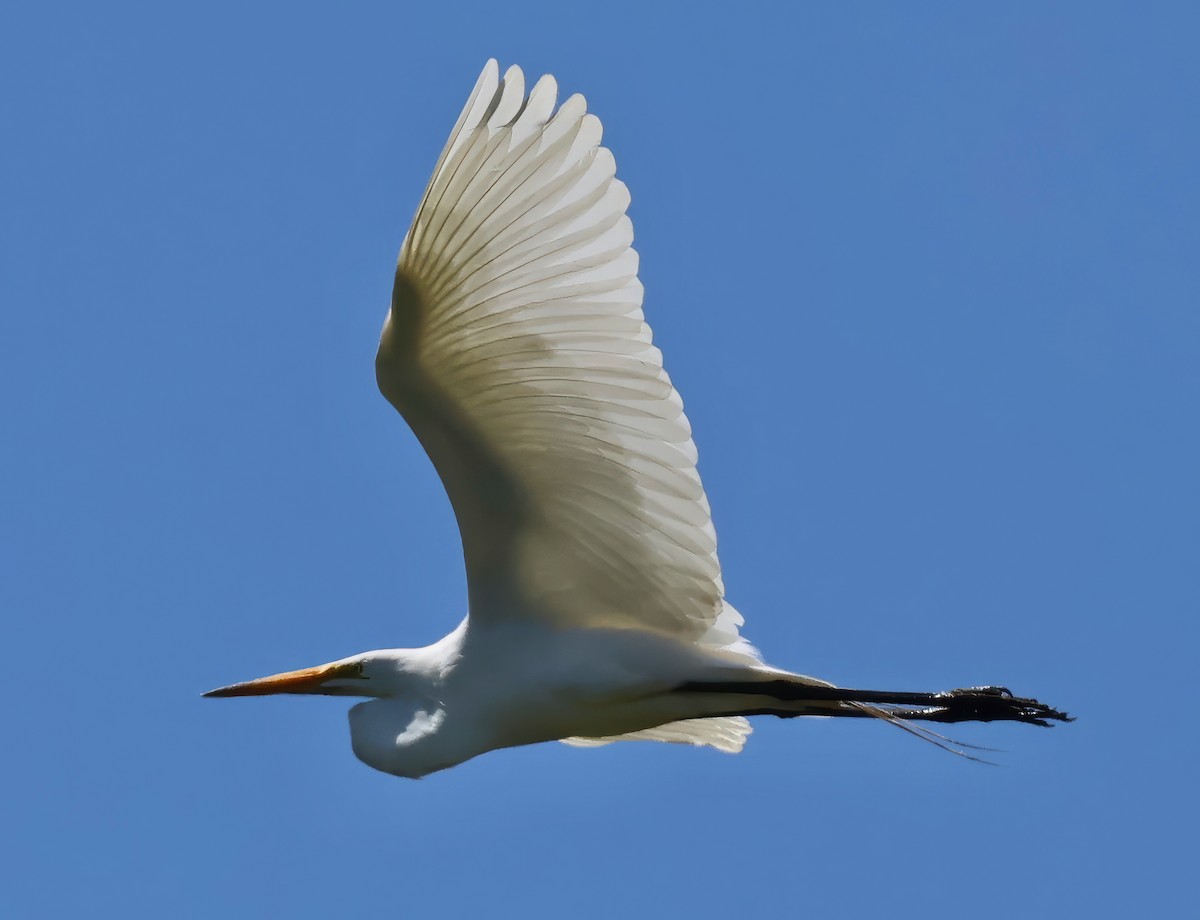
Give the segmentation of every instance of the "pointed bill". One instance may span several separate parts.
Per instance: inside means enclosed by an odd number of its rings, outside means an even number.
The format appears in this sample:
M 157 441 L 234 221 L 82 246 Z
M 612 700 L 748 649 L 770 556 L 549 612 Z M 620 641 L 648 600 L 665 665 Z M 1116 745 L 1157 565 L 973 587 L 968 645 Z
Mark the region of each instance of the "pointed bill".
M 326 694 L 337 695 L 338 691 L 324 687 L 327 682 L 337 679 L 362 679 L 362 666 L 356 662 L 339 662 L 286 672 L 222 687 L 203 693 L 204 697 L 230 697 L 281 694 Z

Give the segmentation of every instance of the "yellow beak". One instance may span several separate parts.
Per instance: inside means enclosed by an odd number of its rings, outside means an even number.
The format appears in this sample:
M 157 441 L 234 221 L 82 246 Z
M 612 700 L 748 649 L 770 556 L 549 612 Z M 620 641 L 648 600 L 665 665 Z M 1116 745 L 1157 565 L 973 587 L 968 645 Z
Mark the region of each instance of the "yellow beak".
M 301 694 L 321 694 L 340 695 L 340 691 L 322 687 L 326 682 L 335 679 L 358 679 L 362 677 L 361 666 L 355 662 L 342 662 L 281 673 L 253 680 L 232 684 L 203 693 L 203 697 L 229 697 L 263 695 L 286 693 Z

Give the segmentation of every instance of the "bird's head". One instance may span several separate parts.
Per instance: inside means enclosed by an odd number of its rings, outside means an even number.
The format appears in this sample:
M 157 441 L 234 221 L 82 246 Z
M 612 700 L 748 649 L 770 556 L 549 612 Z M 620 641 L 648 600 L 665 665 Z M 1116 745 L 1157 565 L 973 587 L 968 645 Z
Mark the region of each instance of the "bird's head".
M 322 665 L 285 672 L 221 687 L 204 693 L 204 697 L 230 697 L 284 694 L 308 694 L 362 697 L 381 697 L 393 695 L 399 686 L 405 683 L 406 671 L 399 649 L 385 652 L 368 652 Z

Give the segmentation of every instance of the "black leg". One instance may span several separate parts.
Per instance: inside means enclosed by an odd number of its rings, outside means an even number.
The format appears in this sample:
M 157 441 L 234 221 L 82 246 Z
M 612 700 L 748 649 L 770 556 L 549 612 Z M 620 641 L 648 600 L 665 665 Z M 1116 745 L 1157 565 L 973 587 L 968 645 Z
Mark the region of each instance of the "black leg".
M 903 719 L 949 723 L 969 721 L 1015 721 L 1049 727 L 1053 721 L 1068 722 L 1074 720 L 1069 715 L 1030 698 L 1015 697 L 1007 688 L 990 686 L 959 689 L 934 693 L 878 691 L 810 686 L 798 681 L 780 679 L 760 682 L 690 682 L 679 686 L 676 692 L 739 694 L 770 697 L 787 703 L 819 702 L 858 703 L 888 706 L 889 713 Z M 772 714 L 782 716 L 813 714 L 854 717 L 869 715 L 869 711 L 853 706 L 838 708 L 815 708 L 808 712 L 768 707 L 741 711 L 745 714 Z

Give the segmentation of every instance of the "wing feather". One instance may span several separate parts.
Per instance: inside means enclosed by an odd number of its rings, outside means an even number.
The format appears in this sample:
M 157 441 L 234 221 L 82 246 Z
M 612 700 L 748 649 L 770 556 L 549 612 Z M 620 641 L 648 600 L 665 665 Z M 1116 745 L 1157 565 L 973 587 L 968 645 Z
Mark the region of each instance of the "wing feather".
M 725 602 L 709 506 L 698 475 L 690 425 L 645 321 L 626 185 L 615 178 L 616 162 L 601 142 L 602 126 L 575 94 L 555 110 L 557 84 L 543 76 L 526 96 L 524 75 L 514 66 L 501 79 L 496 61 L 488 61 L 442 152 L 400 253 L 392 304 L 376 358 L 380 388 L 407 420 L 435 463 L 458 517 L 466 559 L 472 618 L 536 617 L 564 626 L 641 628 L 754 654 L 737 632 L 742 618 Z M 737 720 L 717 720 L 639 735 L 736 747 L 745 731 Z

